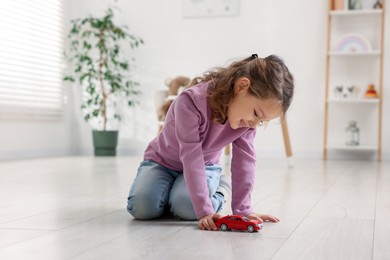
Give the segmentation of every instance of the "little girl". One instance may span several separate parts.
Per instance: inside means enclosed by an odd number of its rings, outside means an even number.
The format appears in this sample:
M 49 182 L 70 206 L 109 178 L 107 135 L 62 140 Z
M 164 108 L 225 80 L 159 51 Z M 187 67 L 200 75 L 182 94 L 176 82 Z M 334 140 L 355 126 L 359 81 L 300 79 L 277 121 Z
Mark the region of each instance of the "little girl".
M 168 213 L 186 220 L 198 220 L 199 229 L 216 230 L 215 220 L 222 217 L 217 212 L 221 210 L 227 196 L 232 192 L 232 201 L 231 205 L 233 213 L 243 215 L 255 220 L 278 222 L 278 218 L 268 215 L 255 213 L 251 204 L 251 193 L 254 187 L 256 164 L 254 142 L 257 126 L 265 125 L 269 120 L 284 116 L 289 107 L 293 97 L 294 87 L 293 77 L 281 59 L 273 54 L 263 59 L 254 54 L 250 57 L 236 62 L 225 68 L 216 68 L 193 80 L 189 88 L 175 99 L 168 111 L 163 129 L 158 136 L 150 142 L 144 154 L 144 160 L 140 165 L 137 175 L 130 189 L 127 209 L 135 218 L 144 220 L 158 218 Z M 232 142 L 231 179 L 221 173 L 222 169 L 219 165 L 220 156 L 223 148 Z

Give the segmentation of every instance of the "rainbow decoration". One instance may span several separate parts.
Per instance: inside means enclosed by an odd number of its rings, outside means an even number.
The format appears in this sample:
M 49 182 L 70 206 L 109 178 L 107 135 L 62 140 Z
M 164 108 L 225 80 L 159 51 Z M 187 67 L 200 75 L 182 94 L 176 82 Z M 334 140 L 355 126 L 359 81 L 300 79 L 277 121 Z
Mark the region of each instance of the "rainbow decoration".
M 367 39 L 360 35 L 356 34 L 347 34 L 340 38 L 337 43 L 335 47 L 335 51 L 342 52 L 352 53 L 357 52 L 366 52 L 371 50 L 371 45 Z

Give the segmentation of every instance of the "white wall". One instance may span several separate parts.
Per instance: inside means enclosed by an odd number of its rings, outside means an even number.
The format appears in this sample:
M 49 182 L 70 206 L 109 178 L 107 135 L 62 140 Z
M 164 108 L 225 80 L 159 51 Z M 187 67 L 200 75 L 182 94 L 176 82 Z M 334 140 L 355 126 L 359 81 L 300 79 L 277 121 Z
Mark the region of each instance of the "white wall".
M 282 56 L 296 79 L 296 94 L 288 115 L 288 121 L 294 157 L 321 158 L 323 146 L 326 41 L 327 17 L 327 1 L 298 0 L 294 1 L 270 0 L 259 1 L 255 0 L 240 0 L 240 16 L 191 19 L 181 17 L 181 0 L 167 1 L 135 0 L 119 0 L 117 4 L 121 10 L 117 17 L 118 21 L 129 26 L 130 30 L 144 39 L 145 45 L 134 52 L 137 61 L 139 80 L 142 86 L 143 95 L 141 99 L 141 105 L 131 111 L 127 120 L 123 125 L 120 134 L 120 152 L 142 153 L 147 143 L 156 133 L 155 107 L 153 101 L 153 94 L 156 90 L 165 88 L 163 83 L 166 78 L 180 75 L 195 76 L 214 66 L 224 66 L 230 59 L 246 57 L 254 53 L 265 56 L 273 53 Z M 72 134 L 72 143 L 77 143 L 85 154 L 91 152 L 90 128 L 76 115 L 76 121 L 63 122 L 58 128 L 44 131 L 56 132 L 60 128 L 69 129 L 59 133 L 66 141 L 57 141 L 55 149 L 67 148 L 67 138 Z M 280 125 L 270 125 L 266 131 L 260 130 L 255 143 L 261 157 L 284 156 L 284 149 Z M 383 150 L 385 158 L 390 159 L 390 123 L 387 115 L 390 113 L 389 65 L 389 51 L 385 56 L 384 82 L 385 86 L 383 112 Z M 73 0 L 68 2 L 70 6 L 70 19 L 90 14 L 102 14 L 107 4 L 113 1 Z M 29 149 L 36 149 L 36 145 L 49 149 L 53 148 L 53 142 L 38 142 L 32 143 L 27 142 Z M 18 125 L 0 122 L 0 126 L 8 124 L 8 133 L 13 133 Z M 390 20 L 387 14 L 386 29 L 388 43 L 390 28 Z M 12 143 L 7 143 L 3 152 L 12 148 Z M 23 142 L 18 140 L 20 149 L 24 149 Z M 47 125 L 39 125 L 39 129 L 45 129 Z M 73 105 L 78 108 L 77 97 Z M 39 136 L 47 136 L 46 132 Z
M 122 129 L 121 148 L 141 152 L 156 132 L 154 106 L 151 97 L 154 91 L 165 87 L 163 83 L 165 78 L 180 75 L 195 76 L 214 66 L 224 66 L 230 59 L 245 57 L 253 53 L 265 56 L 273 53 L 282 56 L 296 78 L 296 94 L 288 115 L 288 121 L 293 151 L 296 157 L 321 158 L 323 146 L 326 42 L 327 18 L 327 1 L 300 0 L 296 1 L 268 0 L 262 1 L 252 0 L 240 1 L 240 15 L 236 17 L 223 17 L 190 19 L 181 17 L 181 0 L 163 1 L 131 0 L 133 1 L 119 1 L 118 5 L 121 10 L 118 17 L 119 21 L 129 25 L 132 32 L 142 37 L 146 44 L 135 52 L 140 80 L 144 94 L 141 106 L 133 110 L 128 122 Z M 284 149 L 280 125 L 271 125 L 266 131 L 260 130 L 257 138 L 256 145 L 261 156 L 284 156 Z M 385 63 L 384 75 L 383 146 L 384 158 L 390 159 L 390 123 L 387 116 L 390 112 L 390 90 L 388 92 L 390 63 Z M 73 0 L 73 17 L 89 13 L 102 13 L 105 7 L 104 1 L 97 3 L 91 0 L 77 1 Z M 387 14 L 386 31 L 388 42 L 390 32 L 389 19 Z M 385 53 L 385 61 L 389 61 L 389 54 Z M 83 147 L 87 149 L 91 143 L 87 142 Z M 367 5 L 372 5 L 369 0 Z
M 78 148 L 75 144 L 71 130 L 73 122 L 70 115 L 69 106 L 65 106 L 65 115 L 62 119 L 53 121 L 25 120 L 0 120 L 0 160 L 23 158 L 45 157 L 69 155 L 78 153 Z

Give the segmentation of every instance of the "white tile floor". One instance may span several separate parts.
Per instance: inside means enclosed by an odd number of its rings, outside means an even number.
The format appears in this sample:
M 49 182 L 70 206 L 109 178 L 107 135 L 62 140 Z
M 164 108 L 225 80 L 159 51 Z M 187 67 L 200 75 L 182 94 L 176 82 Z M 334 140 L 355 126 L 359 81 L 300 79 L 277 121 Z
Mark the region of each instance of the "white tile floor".
M 250 234 L 245 232 L 199 231 L 195 222 L 167 219 L 156 221 L 136 221 L 126 212 L 126 197 L 141 157 L 94 158 L 90 157 L 68 157 L 32 160 L 0 162 L 0 259 L 112 259 L 267 259 L 390 259 L 390 163 L 346 161 L 296 161 L 294 168 L 288 169 L 284 160 L 259 161 L 257 181 L 253 196 L 255 210 L 279 216 L 281 223 L 265 223 L 261 232 Z M 227 215 L 230 211 L 227 206 L 222 213 Z

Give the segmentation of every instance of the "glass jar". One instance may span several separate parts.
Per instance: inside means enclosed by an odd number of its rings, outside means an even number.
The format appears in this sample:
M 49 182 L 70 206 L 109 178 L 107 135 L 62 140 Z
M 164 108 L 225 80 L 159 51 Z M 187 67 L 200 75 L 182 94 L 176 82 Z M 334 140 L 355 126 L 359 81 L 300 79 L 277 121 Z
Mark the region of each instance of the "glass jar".
M 350 121 L 348 126 L 346 129 L 346 145 L 351 146 L 355 146 L 359 145 L 359 129 L 357 126 L 357 122 L 353 120 L 354 121 Z
M 348 9 L 351 10 L 359 10 L 363 8 L 362 1 L 360 0 L 349 0 L 348 3 Z

